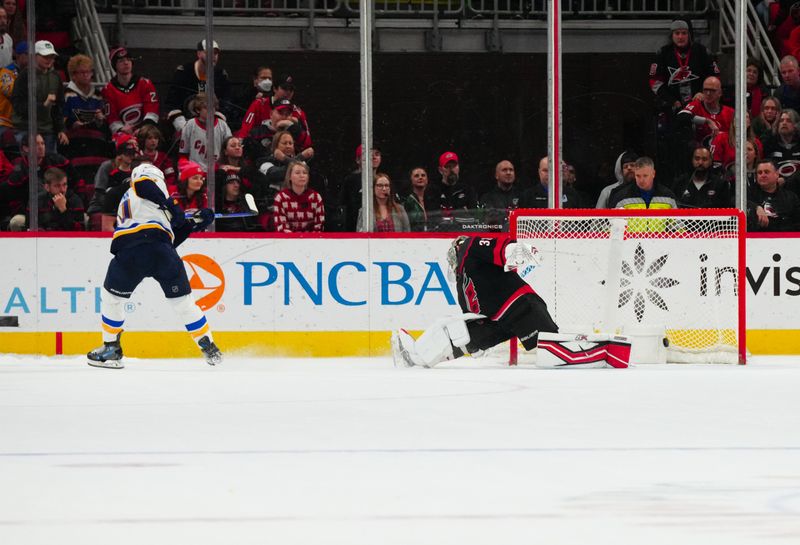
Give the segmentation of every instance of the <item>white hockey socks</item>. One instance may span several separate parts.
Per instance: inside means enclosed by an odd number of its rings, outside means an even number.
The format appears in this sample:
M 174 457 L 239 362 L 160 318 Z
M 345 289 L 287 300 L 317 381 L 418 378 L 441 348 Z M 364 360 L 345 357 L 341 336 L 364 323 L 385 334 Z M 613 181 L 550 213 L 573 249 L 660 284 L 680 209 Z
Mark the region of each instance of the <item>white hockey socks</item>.
M 196 343 L 203 337 L 206 336 L 213 341 L 213 337 L 205 317 L 201 309 L 197 306 L 193 297 L 190 293 L 184 296 L 169 299 L 175 311 Z
M 536 366 L 543 368 L 627 368 L 629 362 L 631 347 L 630 341 L 627 337 L 619 335 L 597 334 L 569 334 L 539 333 L 536 358 Z
M 123 306 L 127 299 L 117 296 L 103 288 L 101 295 L 101 315 L 102 335 L 104 343 L 116 341 L 119 334 L 122 331 L 125 318 Z

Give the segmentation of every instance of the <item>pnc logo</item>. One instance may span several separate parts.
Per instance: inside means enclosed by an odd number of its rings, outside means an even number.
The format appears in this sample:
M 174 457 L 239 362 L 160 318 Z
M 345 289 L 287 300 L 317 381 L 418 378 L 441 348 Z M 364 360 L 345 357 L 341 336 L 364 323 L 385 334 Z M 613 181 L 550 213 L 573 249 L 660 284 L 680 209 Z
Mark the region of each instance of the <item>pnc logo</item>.
M 209 257 L 202 254 L 191 254 L 181 257 L 189 274 L 189 283 L 193 291 L 205 292 L 195 303 L 204 311 L 205 311 L 217 304 L 221 299 L 224 293 L 225 287 L 225 279 L 224 274 L 219 264 Z

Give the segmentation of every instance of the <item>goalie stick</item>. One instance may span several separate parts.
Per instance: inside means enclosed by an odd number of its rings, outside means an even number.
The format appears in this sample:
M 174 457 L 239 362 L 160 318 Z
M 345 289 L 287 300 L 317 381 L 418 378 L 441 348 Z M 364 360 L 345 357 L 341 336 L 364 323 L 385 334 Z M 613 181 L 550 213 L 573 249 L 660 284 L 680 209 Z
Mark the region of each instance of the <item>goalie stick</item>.
M 250 217 L 258 215 L 259 212 L 256 206 L 254 198 L 250 193 L 245 194 L 245 200 L 249 210 L 245 212 L 225 213 L 215 213 L 215 219 L 224 218 Z M 186 217 L 189 218 L 193 216 L 194 212 L 186 212 Z

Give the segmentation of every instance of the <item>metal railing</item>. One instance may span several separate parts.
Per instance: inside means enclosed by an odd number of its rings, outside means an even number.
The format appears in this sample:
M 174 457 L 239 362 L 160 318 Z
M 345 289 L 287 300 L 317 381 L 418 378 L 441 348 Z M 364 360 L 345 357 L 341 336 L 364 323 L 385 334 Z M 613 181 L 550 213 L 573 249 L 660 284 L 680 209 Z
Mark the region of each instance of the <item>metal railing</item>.
M 748 56 L 761 61 L 763 72 L 763 80 L 767 85 L 775 87 L 780 86 L 779 71 L 780 60 L 772 45 L 771 41 L 755 8 L 751 2 L 744 2 L 747 9 L 747 46 Z M 720 42 L 721 48 L 733 49 L 735 45 L 735 2 L 741 0 L 716 0 L 720 14 Z
M 94 2 L 90 0 L 76 0 L 77 15 L 72 22 L 75 46 L 94 60 L 95 83 L 105 85 L 113 76 L 113 71 L 110 63 L 108 46 L 100 24 Z
M 544 18 L 547 13 L 547 7 L 552 0 L 374 0 L 374 11 L 375 15 L 423 15 L 435 13 L 444 16 L 492 16 L 526 18 Z M 635 17 L 664 18 L 674 17 L 679 14 L 694 17 L 703 16 L 709 12 L 712 0 L 561 0 L 564 17 L 588 17 L 624 18 Z M 350 17 L 358 13 L 358 0 L 213 0 L 215 14 L 222 16 L 249 15 L 274 16 L 288 15 L 308 16 L 311 12 L 328 16 Z M 96 6 L 107 11 L 115 10 L 121 7 L 124 12 L 156 13 L 161 12 L 190 15 L 202 15 L 205 8 L 205 0 L 96 0 Z

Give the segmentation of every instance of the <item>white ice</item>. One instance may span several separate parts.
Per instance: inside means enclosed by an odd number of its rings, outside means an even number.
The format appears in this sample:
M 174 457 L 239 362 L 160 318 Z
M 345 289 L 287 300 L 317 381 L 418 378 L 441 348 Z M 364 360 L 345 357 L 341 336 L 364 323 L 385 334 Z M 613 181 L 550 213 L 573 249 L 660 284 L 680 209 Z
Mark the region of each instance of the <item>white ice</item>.
M 202 545 L 207 544 L 333 545 L 602 544 L 759 545 L 800 543 L 800 364 L 799 358 L 756 358 L 748 365 L 686 365 L 640 366 L 627 370 L 544 370 L 504 367 L 470 359 L 435 369 L 394 369 L 389 359 L 295 360 L 229 358 L 217 369 L 196 360 L 128 360 L 124 370 L 95 369 L 76 357 L 41 359 L 2 356 L 0 360 L 0 544 Z

